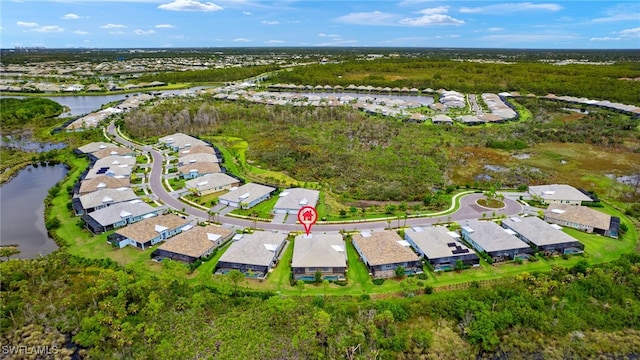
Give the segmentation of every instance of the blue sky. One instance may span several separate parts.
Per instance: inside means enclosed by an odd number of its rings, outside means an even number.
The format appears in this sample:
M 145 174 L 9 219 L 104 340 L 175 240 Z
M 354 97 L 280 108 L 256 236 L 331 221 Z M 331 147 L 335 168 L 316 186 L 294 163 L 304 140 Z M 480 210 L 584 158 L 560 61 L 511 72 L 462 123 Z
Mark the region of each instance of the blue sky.
M 90 48 L 171 47 L 365 46 L 384 47 L 406 46 L 422 47 L 535 48 L 640 49 L 640 2 L 590 1 L 442 1 L 420 0 L 380 1 L 328 1 L 191 0 L 1 0 L 0 5 L 0 47 L 41 46 L 53 48 L 84 47 Z

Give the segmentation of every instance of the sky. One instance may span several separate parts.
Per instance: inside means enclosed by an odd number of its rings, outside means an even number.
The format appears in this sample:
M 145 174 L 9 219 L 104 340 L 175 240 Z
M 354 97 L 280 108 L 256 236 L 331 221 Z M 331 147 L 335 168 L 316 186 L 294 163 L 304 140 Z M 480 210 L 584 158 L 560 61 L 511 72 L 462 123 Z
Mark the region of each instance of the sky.
M 0 48 L 27 47 L 72 48 L 138 48 L 223 47 L 303 47 L 324 46 L 355 47 L 451 47 L 474 48 L 597 49 L 640 49 L 640 2 L 592 1 L 511 1 L 381 0 L 375 1 L 231 0 L 0 0 Z

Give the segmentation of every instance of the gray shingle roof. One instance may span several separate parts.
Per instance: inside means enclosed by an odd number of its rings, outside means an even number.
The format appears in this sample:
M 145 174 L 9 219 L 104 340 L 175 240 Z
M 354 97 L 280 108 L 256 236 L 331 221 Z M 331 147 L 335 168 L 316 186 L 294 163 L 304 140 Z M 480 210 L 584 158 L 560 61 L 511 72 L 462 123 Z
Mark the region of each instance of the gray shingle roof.
M 189 180 L 185 182 L 186 187 L 192 189 L 196 189 L 200 191 L 203 191 L 220 187 L 223 187 L 239 183 L 239 180 L 223 173 L 214 173 L 212 174 L 207 174 L 197 178 Z
M 218 261 L 223 262 L 245 264 L 264 266 L 269 266 L 276 256 L 275 252 L 271 249 L 279 247 L 286 239 L 287 235 L 285 234 L 258 231 L 252 234 L 246 234 L 239 240 L 233 243 L 221 257 Z
M 583 201 L 594 201 L 577 189 L 569 185 L 561 184 L 552 184 L 550 185 L 529 186 L 529 193 L 532 195 L 536 195 L 541 197 L 545 200 L 553 200 L 557 201 L 560 200 Z
M 132 200 L 134 201 L 120 203 L 101 209 L 91 212 L 88 215 L 101 225 L 104 226 L 110 225 L 116 223 L 129 216 L 142 216 L 156 212 L 158 209 L 151 206 L 139 200 Z
M 519 239 L 515 236 L 508 233 L 501 227 L 493 221 L 487 221 L 469 220 L 461 223 L 462 226 L 472 230 L 469 236 L 486 252 L 491 252 L 530 248 L 528 244 Z
M 171 135 L 166 136 L 159 139 L 159 142 L 162 143 L 168 144 L 174 147 L 182 148 L 190 146 L 207 145 L 205 142 L 190 136 L 180 133 L 176 133 Z
M 345 242 L 340 234 L 311 234 L 307 236 L 303 234 L 296 237 L 294 244 L 292 263 L 292 267 L 346 267 L 346 253 Z
M 220 200 L 226 200 L 232 202 L 245 202 L 250 203 L 277 189 L 267 186 L 254 183 L 248 183 L 219 197 Z
M 80 196 L 79 198 L 82 205 L 83 209 L 89 209 L 108 204 L 113 204 L 136 199 L 139 198 L 132 189 L 124 187 L 126 188 L 106 189 L 96 191 Z
M 91 179 L 86 179 L 82 181 L 80 186 L 79 193 L 83 194 L 103 189 L 112 189 L 130 186 L 130 178 L 117 178 L 110 176 L 102 175 Z
M 102 142 L 94 142 L 87 144 L 80 147 L 77 149 L 79 150 L 85 154 L 91 153 L 107 148 L 117 148 L 118 146 L 112 143 Z
M 469 254 L 474 252 L 457 239 L 452 236 L 446 227 L 442 226 L 433 226 L 435 227 L 414 228 L 406 229 L 405 233 L 420 249 L 426 256 L 430 260 L 447 257 L 452 257 L 469 255 Z M 452 252 L 458 248 L 462 250 L 462 252 L 455 254 Z M 454 244 L 454 246 L 450 246 L 450 244 Z
M 317 203 L 319 196 L 319 191 L 300 188 L 290 188 L 292 189 L 287 189 L 281 192 L 277 201 L 274 207 L 274 210 L 279 209 L 298 209 L 304 206 L 311 206 L 315 207 Z
M 528 217 L 524 218 L 516 217 L 503 220 L 503 224 L 507 225 L 507 226 L 528 239 L 536 246 L 540 246 L 556 244 L 568 244 L 577 242 L 578 240 L 560 230 L 555 228 L 538 217 Z

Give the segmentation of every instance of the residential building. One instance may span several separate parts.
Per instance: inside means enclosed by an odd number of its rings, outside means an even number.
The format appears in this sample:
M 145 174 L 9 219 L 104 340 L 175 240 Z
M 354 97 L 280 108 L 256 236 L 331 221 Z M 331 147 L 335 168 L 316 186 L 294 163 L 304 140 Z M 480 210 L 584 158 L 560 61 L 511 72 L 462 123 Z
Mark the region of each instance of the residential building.
M 100 150 L 96 151 L 90 154 L 90 158 L 96 160 L 104 158 L 111 156 L 135 156 L 135 151 L 131 149 L 124 147 L 110 147 Z
M 199 196 L 207 195 L 208 194 L 225 190 L 240 186 L 240 180 L 223 173 L 213 173 L 211 174 L 207 174 L 200 177 L 189 180 L 185 182 L 185 186 L 189 191 L 194 192 Z
M 165 214 L 144 219 L 138 222 L 119 229 L 112 234 L 108 236 L 108 241 L 115 247 L 122 248 L 128 245 L 144 250 L 173 236 L 192 227 L 188 220 L 174 214 Z
M 182 149 L 188 148 L 193 146 L 197 146 L 202 145 L 206 147 L 207 143 L 203 141 L 193 137 L 180 133 L 174 133 L 176 134 L 166 136 L 159 139 L 159 143 L 164 144 L 168 148 L 174 151 L 178 151 Z
M 182 166 L 195 163 L 204 163 L 208 162 L 213 163 L 218 163 L 219 161 L 218 157 L 214 154 L 202 153 L 192 153 L 194 154 L 189 154 L 179 157 L 178 162 L 178 166 Z
M 85 177 L 85 179 L 92 179 L 101 175 L 114 176 L 119 176 L 130 177 L 136 162 L 135 158 L 131 156 L 109 156 L 104 158 L 103 158 L 96 161 Z
M 76 215 L 82 215 L 117 203 L 131 201 L 137 199 L 138 197 L 133 190 L 127 187 L 120 187 L 122 188 L 110 189 L 103 189 L 73 198 L 72 203 Z
M 218 163 L 207 162 L 203 162 L 199 163 L 195 162 L 197 163 L 193 163 L 178 167 L 179 176 L 185 179 L 191 179 L 199 177 L 207 174 L 218 173 L 222 171 Z
M 344 280 L 347 266 L 347 259 L 345 241 L 339 233 L 332 234 L 319 234 L 299 235 L 295 238 L 292 261 L 292 271 L 295 279 L 314 280 L 317 272 L 322 273 L 322 279 L 335 280 Z
M 319 196 L 319 191 L 300 188 L 292 188 L 284 190 L 280 193 L 277 201 L 273 209 L 273 214 L 297 214 L 300 209 L 305 206 L 309 206 L 316 207 Z
M 164 208 L 155 208 L 139 200 L 131 200 L 133 201 L 119 203 L 99 210 L 94 211 L 82 217 L 88 229 L 94 233 L 99 234 L 117 228 L 140 221 L 146 218 L 152 217 L 164 212 Z
M 225 194 L 219 197 L 219 203 L 233 207 L 237 207 L 245 209 L 249 209 L 257 204 L 270 198 L 272 193 L 276 191 L 276 188 L 271 187 L 254 183 L 248 183 L 232 190 Z
M 524 256 L 533 253 L 533 249 L 524 242 L 516 237 L 513 231 L 503 228 L 496 223 L 492 221 L 467 220 L 462 225 L 461 231 L 463 240 L 470 244 L 476 251 L 484 253 L 493 258 L 493 261 L 502 261 Z
M 550 204 L 544 215 L 544 220 L 550 223 L 573 228 L 590 233 L 595 233 L 610 237 L 617 238 L 620 230 L 620 218 L 609 215 L 588 207 L 563 204 Z
M 107 148 L 114 149 L 120 147 L 117 145 L 112 143 L 102 142 L 93 142 L 88 144 L 87 144 L 77 148 L 73 151 L 77 154 L 88 154 L 93 153 L 97 151 L 107 149 Z
M 188 263 L 192 263 L 198 259 L 206 258 L 211 255 L 213 251 L 233 237 L 235 233 L 231 230 L 214 225 L 208 225 L 206 226 L 195 226 L 177 235 L 168 241 L 162 244 L 152 253 L 152 257 L 166 258 L 180 261 Z
M 479 257 L 460 240 L 460 236 L 457 232 L 449 231 L 445 226 L 435 226 L 431 227 L 414 227 L 405 230 L 405 240 L 410 243 L 414 250 L 421 256 L 428 260 L 436 271 L 456 269 L 459 261 L 466 266 L 474 266 L 479 265 Z
M 422 272 L 422 264 L 419 257 L 411 249 L 409 243 L 401 238 L 396 232 L 387 230 L 376 232 L 363 232 L 353 235 L 352 241 L 356 250 L 374 278 L 388 278 L 396 276 L 396 269 L 400 267 L 404 268 L 405 274 L 413 274 Z
M 580 205 L 584 201 L 589 202 L 593 201 L 591 198 L 579 190 L 571 186 L 563 184 L 553 184 L 549 185 L 530 186 L 528 191 L 532 198 L 540 198 L 544 203 L 551 204 L 563 204 Z
M 565 233 L 561 229 L 558 225 L 552 225 L 537 217 L 532 216 L 530 217 L 512 217 L 502 221 L 503 228 L 510 229 L 514 231 L 517 237 L 534 247 L 536 249 L 551 254 L 557 253 L 561 254 L 582 253 L 585 246 L 576 239 Z
M 130 179 L 122 176 L 112 176 L 102 175 L 93 178 L 81 181 L 78 193 L 79 195 L 83 195 L 100 190 L 107 189 L 114 189 L 126 187 L 130 187 Z
M 257 231 L 252 234 L 245 234 L 238 240 L 232 243 L 225 253 L 221 256 L 216 267 L 216 273 L 225 273 L 232 270 L 238 270 L 244 273 L 252 272 L 259 278 L 265 278 L 269 272 L 277 263 L 281 253 L 287 245 L 287 235 L 282 233 L 277 233 Z
M 194 146 L 191 146 L 179 151 L 179 156 L 185 156 L 189 154 L 203 153 L 208 154 L 216 154 L 215 150 L 213 147 L 206 145 L 198 145 Z

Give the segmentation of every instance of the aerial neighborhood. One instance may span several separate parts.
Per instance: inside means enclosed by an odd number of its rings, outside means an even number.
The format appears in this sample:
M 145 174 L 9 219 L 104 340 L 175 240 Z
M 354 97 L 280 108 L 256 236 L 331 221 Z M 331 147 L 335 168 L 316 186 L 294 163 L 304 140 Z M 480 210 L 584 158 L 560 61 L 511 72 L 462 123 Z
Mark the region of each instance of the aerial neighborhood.
M 108 241 L 116 250 L 129 246 L 140 250 L 153 249 L 150 256 L 157 261 L 168 259 L 192 264 L 207 261 L 215 254 L 219 255 L 214 272 L 221 275 L 237 269 L 251 278 L 264 279 L 277 267 L 286 266 L 292 279 L 313 282 L 325 280 L 342 282 L 347 281 L 350 261 L 362 261 L 372 279 L 379 279 L 419 275 L 428 269 L 436 272 L 459 271 L 480 266 L 482 262 L 493 263 L 528 260 L 537 253 L 547 256 L 581 254 L 588 250 L 581 242 L 562 230 L 567 227 L 615 238 L 619 231 L 620 219 L 582 205 L 591 203 L 595 199 L 567 184 L 530 185 L 522 203 L 529 199 L 549 208 L 538 211 L 540 216 L 518 214 L 502 215 L 491 219 L 475 218 L 405 227 L 381 229 L 354 231 L 314 231 L 307 235 L 295 227 L 299 210 L 305 206 L 318 207 L 321 192 L 317 190 L 299 187 L 283 188 L 279 186 L 248 182 L 228 173 L 223 165 L 226 160 L 213 144 L 182 133 L 175 133 L 159 138 L 157 148 L 164 158 L 161 174 L 151 173 L 142 151 L 108 142 L 90 143 L 76 149 L 76 154 L 87 156 L 92 163 L 74 189 L 73 208 L 76 215 L 82 218 L 88 230 L 97 234 L 109 231 Z M 173 210 L 157 201 L 159 194 L 152 194 L 149 185 L 152 177 L 159 177 L 165 185 L 167 194 L 209 214 L 206 220 Z M 253 226 L 237 226 L 227 219 L 243 218 L 236 210 L 250 210 L 274 196 L 275 200 L 267 211 L 273 218 L 269 220 L 244 217 L 253 221 Z M 186 194 L 193 199 L 207 198 L 211 206 L 200 205 L 186 199 Z M 447 92 L 448 106 L 454 106 L 461 97 Z M 287 264 L 280 264 L 288 247 L 293 247 Z M 347 248 L 354 247 L 358 259 L 349 259 Z M 268 223 L 289 225 L 281 230 L 271 228 Z M 172 180 L 174 185 L 183 182 L 182 190 L 172 189 Z

